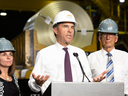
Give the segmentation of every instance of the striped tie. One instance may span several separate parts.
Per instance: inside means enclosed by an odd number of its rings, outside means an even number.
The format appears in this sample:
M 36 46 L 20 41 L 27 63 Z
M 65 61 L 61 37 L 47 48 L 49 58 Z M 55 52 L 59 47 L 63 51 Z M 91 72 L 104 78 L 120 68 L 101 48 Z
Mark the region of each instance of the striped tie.
M 111 58 L 112 54 L 111 53 L 107 53 L 108 57 L 108 62 L 106 68 L 108 71 L 108 73 L 106 75 L 106 81 L 109 82 L 114 82 L 114 67 L 113 62 Z

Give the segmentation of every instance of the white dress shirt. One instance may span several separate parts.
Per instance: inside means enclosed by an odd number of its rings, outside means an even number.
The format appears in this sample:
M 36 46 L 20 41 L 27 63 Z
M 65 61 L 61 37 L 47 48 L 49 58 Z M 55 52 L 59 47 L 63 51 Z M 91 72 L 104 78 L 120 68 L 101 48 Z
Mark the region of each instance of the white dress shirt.
M 124 82 L 124 93 L 127 94 L 128 94 L 128 53 L 120 50 L 118 50 L 114 48 L 110 53 L 112 54 L 112 57 L 111 57 L 113 61 L 114 67 L 114 79 L 115 81 L 113 82 Z M 108 53 L 103 49 L 98 51 L 97 51 L 90 54 L 88 57 L 89 62 L 92 74 L 92 77 L 96 77 L 97 76 L 101 73 L 106 70 L 107 59 L 108 57 L 106 54 Z M 106 82 L 105 78 L 102 82 Z
M 36 84 L 34 79 L 33 78 L 31 74 L 30 77 L 30 78 L 28 82 L 29 86 L 31 89 L 32 90 L 36 92 L 41 91 L 43 95 L 44 92 L 51 82 L 65 82 L 64 69 L 64 65 L 65 51 L 63 49 L 64 47 L 60 45 L 60 44 L 56 42 L 56 44 L 49 46 L 39 51 L 36 58 L 36 61 L 33 71 L 31 72 L 36 74 L 34 75 L 50 75 L 50 78 L 41 86 L 43 87 L 40 87 Z M 73 54 L 74 52 L 77 53 L 78 53 L 79 57 L 80 60 L 86 74 L 92 82 L 91 76 L 92 77 L 90 68 L 88 62 L 85 52 L 81 49 L 70 45 L 66 46 L 68 47 L 68 51 L 70 56 L 71 68 L 72 72 L 73 82 L 82 82 L 83 75 L 79 64 L 76 58 Z M 83 79 L 87 82 L 88 82 L 86 78 Z

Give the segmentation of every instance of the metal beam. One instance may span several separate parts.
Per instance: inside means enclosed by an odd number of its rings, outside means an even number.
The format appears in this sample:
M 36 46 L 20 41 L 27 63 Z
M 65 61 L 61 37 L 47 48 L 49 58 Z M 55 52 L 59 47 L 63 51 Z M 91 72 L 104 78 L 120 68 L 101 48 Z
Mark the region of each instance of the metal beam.
M 110 17 L 111 15 L 110 8 L 110 4 L 109 0 L 90 0 L 96 5 L 98 6 L 96 7 L 100 7 L 99 8 L 103 13 L 106 17 Z

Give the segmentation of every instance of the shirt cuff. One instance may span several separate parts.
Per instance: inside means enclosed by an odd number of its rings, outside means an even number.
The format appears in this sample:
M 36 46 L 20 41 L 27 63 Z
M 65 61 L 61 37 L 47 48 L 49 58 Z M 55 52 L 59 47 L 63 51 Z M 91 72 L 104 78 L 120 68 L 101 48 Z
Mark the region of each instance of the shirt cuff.
M 36 89 L 36 90 L 41 91 L 41 86 L 40 86 L 35 82 L 33 82 Z

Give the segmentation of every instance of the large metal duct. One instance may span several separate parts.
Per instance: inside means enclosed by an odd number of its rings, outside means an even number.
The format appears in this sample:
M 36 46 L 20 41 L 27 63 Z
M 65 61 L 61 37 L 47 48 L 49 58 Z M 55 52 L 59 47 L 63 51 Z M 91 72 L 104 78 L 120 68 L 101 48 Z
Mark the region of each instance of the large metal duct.
M 76 47 L 82 48 L 88 46 L 92 44 L 93 36 L 93 25 L 91 20 L 87 13 L 83 8 L 76 4 L 72 2 L 68 1 L 55 1 L 47 5 L 38 12 L 35 15 L 28 19 L 28 20 L 23 30 L 36 30 L 37 34 L 38 43 L 42 44 L 43 45 L 48 46 L 54 44 L 56 41 L 52 27 L 52 22 L 57 13 L 63 10 L 68 10 L 73 13 L 75 17 L 77 22 L 78 22 L 78 25 L 75 30 L 75 35 L 71 43 L 71 45 L 78 46 Z M 44 21 L 51 19 L 50 18 L 52 19 L 50 23 L 51 24 L 48 24 Z M 91 29 L 91 32 L 86 32 L 89 31 L 90 31 Z

